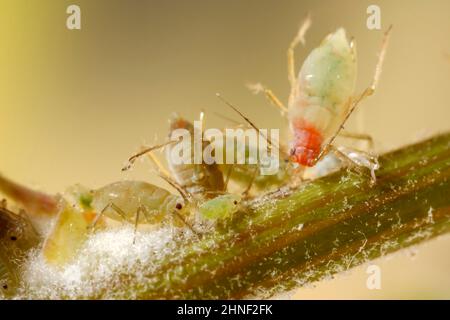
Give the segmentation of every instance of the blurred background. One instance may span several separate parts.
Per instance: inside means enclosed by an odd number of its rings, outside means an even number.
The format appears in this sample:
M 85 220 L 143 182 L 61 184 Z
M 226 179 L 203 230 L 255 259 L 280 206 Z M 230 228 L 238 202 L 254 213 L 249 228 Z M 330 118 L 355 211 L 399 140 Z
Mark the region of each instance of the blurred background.
M 307 43 L 296 52 L 298 68 L 308 52 L 318 45 L 326 34 L 342 26 L 357 42 L 359 68 L 357 91 L 361 91 L 370 83 L 382 37 L 382 31 L 366 29 L 367 7 L 372 4 L 380 6 L 383 31 L 392 23 L 394 28 L 379 88 L 375 95 L 364 102 L 350 120 L 347 128 L 367 132 L 374 137 L 377 151 L 389 150 L 450 129 L 450 57 L 450 2 L 446 0 L 363 1 L 359 0 L 320 1 L 286 0 L 177 0 L 98 0 L 49 1 L 2 0 L 0 6 L 0 172 L 19 181 L 52 192 L 62 192 L 66 186 L 79 182 L 94 188 L 121 179 L 143 179 L 163 185 L 150 171 L 150 165 L 140 164 L 132 171 L 124 174 L 120 170 L 126 159 L 144 143 L 164 142 L 167 132 L 167 118 L 173 110 L 190 119 L 197 118 L 202 107 L 206 112 L 206 122 L 209 127 L 223 127 L 228 124 L 213 112 L 235 117 L 214 95 L 218 91 L 234 103 L 262 128 L 287 128 L 278 111 L 259 96 L 253 96 L 245 87 L 246 83 L 260 81 L 273 89 L 285 102 L 289 91 L 286 67 L 286 49 L 306 14 L 312 12 L 313 25 L 306 37 Z M 311 287 L 298 290 L 292 297 L 301 299 L 322 298 L 450 298 L 450 236 L 439 238 L 417 248 L 375 261 L 382 269 L 382 290 L 366 289 L 366 265 Z M 71 3 L 81 7 L 81 30 L 66 29 L 67 8 Z

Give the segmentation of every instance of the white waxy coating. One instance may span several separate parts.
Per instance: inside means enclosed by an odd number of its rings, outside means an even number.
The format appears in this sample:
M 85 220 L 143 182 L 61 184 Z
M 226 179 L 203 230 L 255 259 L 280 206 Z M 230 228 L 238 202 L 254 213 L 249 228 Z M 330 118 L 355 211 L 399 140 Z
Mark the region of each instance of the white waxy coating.
M 290 121 L 291 129 L 295 131 L 299 124 L 305 122 L 314 126 L 323 136 L 325 140 L 334 134 L 342 123 L 350 107 L 349 100 L 353 94 L 356 80 L 356 52 L 354 47 L 348 42 L 344 28 L 340 28 L 335 32 L 327 36 L 323 41 L 320 46 L 313 50 L 304 62 L 298 77 L 298 86 L 296 95 L 290 102 L 288 115 Z

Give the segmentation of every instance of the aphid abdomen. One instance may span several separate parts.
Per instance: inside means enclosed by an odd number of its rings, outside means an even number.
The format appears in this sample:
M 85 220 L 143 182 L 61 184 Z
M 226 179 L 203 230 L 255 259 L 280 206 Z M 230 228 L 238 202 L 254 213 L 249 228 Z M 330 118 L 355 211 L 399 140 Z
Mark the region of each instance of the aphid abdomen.
M 322 132 L 315 127 L 313 123 L 308 121 L 304 119 L 297 119 L 293 125 L 293 130 L 294 138 L 291 153 L 295 158 L 294 160 L 301 165 L 306 166 L 313 166 L 322 149 L 323 141 L 324 140 Z
M 304 62 L 299 74 L 297 92 L 289 104 L 288 115 L 291 131 L 294 137 L 292 152 L 298 163 L 308 166 L 314 165 L 316 159 L 323 147 L 337 131 L 343 122 L 349 109 L 356 80 L 356 56 L 354 47 L 349 43 L 343 29 L 339 29 L 324 40 L 318 48 L 314 49 Z
M 106 186 L 95 191 L 92 204 L 96 212 L 99 213 L 112 203 L 123 211 L 127 220 L 131 222 L 135 221 L 137 211 L 141 206 L 148 213 L 147 218 L 152 217 L 150 223 L 156 223 L 162 220 L 166 214 L 164 205 L 168 197 L 173 196 L 166 190 L 145 182 L 137 181 L 120 181 Z M 109 217 L 117 220 L 121 219 L 116 212 L 110 209 L 103 212 Z M 145 221 L 146 216 L 141 216 L 139 220 L 142 222 Z

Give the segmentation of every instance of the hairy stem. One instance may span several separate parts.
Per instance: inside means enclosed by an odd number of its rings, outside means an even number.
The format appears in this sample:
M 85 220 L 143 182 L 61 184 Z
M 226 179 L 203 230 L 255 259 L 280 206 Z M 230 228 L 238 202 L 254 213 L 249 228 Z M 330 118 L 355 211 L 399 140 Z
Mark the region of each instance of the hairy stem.
M 121 279 L 130 285 L 124 297 L 130 296 L 146 299 L 173 298 L 195 299 L 218 298 L 241 298 L 250 296 L 267 297 L 277 292 L 288 290 L 350 268 L 361 263 L 448 232 L 450 227 L 450 134 L 444 134 L 384 155 L 380 159 L 381 168 L 377 173 L 377 184 L 371 184 L 369 176 L 345 170 L 305 184 L 297 189 L 265 195 L 248 203 L 232 222 L 200 240 L 182 244 L 162 262 L 157 271 L 147 274 L 144 281 L 132 281 L 133 275 L 121 274 Z

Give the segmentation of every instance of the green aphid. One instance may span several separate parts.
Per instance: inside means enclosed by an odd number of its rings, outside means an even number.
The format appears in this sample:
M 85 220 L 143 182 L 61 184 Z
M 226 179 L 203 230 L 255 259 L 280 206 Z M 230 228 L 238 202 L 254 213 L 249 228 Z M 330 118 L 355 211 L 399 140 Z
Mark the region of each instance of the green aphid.
M 239 195 L 229 194 L 218 196 L 210 200 L 203 202 L 199 207 L 199 212 L 203 218 L 214 220 L 230 218 L 238 209 L 241 198 Z

